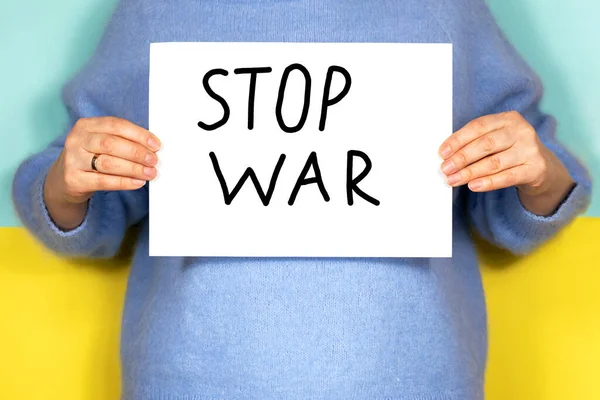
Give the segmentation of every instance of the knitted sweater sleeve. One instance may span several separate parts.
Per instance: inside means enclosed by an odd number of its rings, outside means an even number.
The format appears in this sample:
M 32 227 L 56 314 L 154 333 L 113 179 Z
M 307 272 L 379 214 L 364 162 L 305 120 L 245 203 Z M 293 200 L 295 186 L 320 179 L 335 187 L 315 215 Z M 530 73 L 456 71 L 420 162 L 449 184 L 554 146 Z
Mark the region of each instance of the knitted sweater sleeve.
M 462 20 L 460 33 L 455 33 L 455 50 L 460 53 L 462 59 L 455 73 L 455 83 L 460 82 L 460 93 L 455 92 L 455 96 L 468 96 L 467 104 L 472 111 L 471 118 L 515 109 L 534 127 L 541 140 L 564 164 L 577 184 L 551 216 L 538 216 L 528 211 L 522 204 L 514 187 L 483 193 L 475 193 L 467 190 L 467 204 L 470 221 L 478 233 L 491 243 L 517 254 L 527 253 L 549 239 L 589 206 L 591 195 L 591 180 L 585 168 L 556 138 L 557 123 L 553 117 L 541 111 L 539 107 L 543 90 L 540 80 L 504 36 L 483 0 L 456 0 L 463 5 L 460 10 Z M 458 28 L 448 32 L 458 32 Z
M 58 253 L 69 256 L 108 258 L 116 254 L 124 237 L 127 228 L 143 219 L 148 214 L 148 185 L 134 191 L 98 191 L 91 197 L 83 224 L 73 230 L 63 231 L 53 222 L 44 203 L 43 190 L 48 170 L 58 157 L 63 148 L 66 135 L 56 139 L 44 150 L 31 156 L 19 166 L 13 180 L 12 195 L 17 214 L 25 227 L 46 246 Z M 69 130 L 79 118 L 111 115 L 127 119 L 147 128 L 147 72 L 148 46 L 141 34 L 130 34 L 144 30 L 127 30 L 127 24 L 143 24 L 143 13 L 134 20 L 130 2 L 123 2 L 116 10 L 94 55 L 75 77 L 66 84 L 63 90 L 63 99 L 70 116 Z

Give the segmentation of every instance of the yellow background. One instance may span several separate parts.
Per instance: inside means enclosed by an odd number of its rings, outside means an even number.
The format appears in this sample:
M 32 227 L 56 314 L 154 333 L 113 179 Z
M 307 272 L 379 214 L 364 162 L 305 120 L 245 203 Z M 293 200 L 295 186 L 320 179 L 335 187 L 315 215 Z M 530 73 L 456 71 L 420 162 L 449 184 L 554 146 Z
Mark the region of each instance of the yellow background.
M 118 348 L 120 318 L 128 270 L 127 259 L 95 262 L 63 260 L 51 254 L 34 241 L 23 228 L 0 228 L 0 358 L 0 400 L 117 400 L 119 393 L 119 371 Z M 489 316 L 490 344 L 486 391 L 488 400 L 600 400 L 600 241 L 600 218 L 578 218 L 555 239 L 527 258 L 518 259 L 480 243 Z

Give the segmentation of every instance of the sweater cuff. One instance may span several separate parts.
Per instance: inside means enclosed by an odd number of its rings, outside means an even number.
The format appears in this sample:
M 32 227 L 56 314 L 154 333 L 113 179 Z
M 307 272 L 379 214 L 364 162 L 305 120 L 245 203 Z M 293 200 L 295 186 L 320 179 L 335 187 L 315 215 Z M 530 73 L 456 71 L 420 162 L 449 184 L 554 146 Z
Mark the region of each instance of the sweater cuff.
M 34 194 L 31 209 L 31 217 L 35 225 L 34 233 L 50 248 L 60 253 L 78 256 L 86 256 L 93 252 L 97 244 L 97 238 L 100 233 L 102 217 L 100 203 L 98 197 L 99 193 L 94 194 L 89 200 L 85 216 L 83 222 L 75 229 L 66 231 L 57 226 L 49 214 L 44 198 L 44 187 L 47 176 L 47 170 L 36 179 L 33 186 Z
M 58 236 L 65 238 L 76 236 L 86 229 L 90 223 L 90 215 L 94 209 L 93 200 L 91 197 L 87 203 L 87 207 L 83 222 L 79 226 L 74 229 L 66 231 L 59 227 L 54 221 L 50 215 L 45 202 L 44 193 L 45 182 L 48 174 L 44 174 L 39 185 L 35 184 L 38 188 L 38 204 L 47 226 Z
M 589 204 L 590 198 L 590 194 L 588 189 L 584 184 L 576 183 L 567 196 L 552 214 L 548 216 L 540 216 L 533 213 L 526 209 L 522 203 L 519 197 L 517 188 L 513 187 L 503 190 L 501 195 L 505 199 L 501 199 L 497 203 L 501 209 L 498 215 L 504 215 L 508 225 L 513 227 L 526 242 L 530 242 L 531 245 L 526 247 L 532 247 L 550 238 L 575 218 L 579 214 L 585 211 Z M 525 252 L 529 249 L 521 249 Z

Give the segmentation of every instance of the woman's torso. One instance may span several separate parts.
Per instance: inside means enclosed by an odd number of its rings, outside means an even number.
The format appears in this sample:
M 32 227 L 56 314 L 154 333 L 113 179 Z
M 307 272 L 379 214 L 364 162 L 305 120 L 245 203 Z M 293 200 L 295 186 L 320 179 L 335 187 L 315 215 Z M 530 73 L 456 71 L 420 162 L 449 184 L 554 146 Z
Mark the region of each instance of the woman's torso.
M 454 205 L 453 259 L 289 259 L 174 258 L 148 257 L 148 218 L 143 221 L 127 291 L 122 334 L 123 391 L 125 398 L 216 398 L 337 398 L 468 399 L 480 397 L 487 347 L 485 309 L 480 276 L 459 190 L 455 190 Z M 425 2 L 414 1 L 222 0 L 131 3 L 131 21 L 142 22 L 145 42 L 177 41 L 400 42 L 449 42 L 448 36 Z M 139 79 L 147 79 L 148 55 L 144 45 L 137 54 Z M 122 106 L 131 108 L 130 119 L 147 125 L 147 110 L 128 103 Z M 467 103 L 455 98 L 455 125 L 463 121 Z M 423 215 L 423 223 L 436 226 Z

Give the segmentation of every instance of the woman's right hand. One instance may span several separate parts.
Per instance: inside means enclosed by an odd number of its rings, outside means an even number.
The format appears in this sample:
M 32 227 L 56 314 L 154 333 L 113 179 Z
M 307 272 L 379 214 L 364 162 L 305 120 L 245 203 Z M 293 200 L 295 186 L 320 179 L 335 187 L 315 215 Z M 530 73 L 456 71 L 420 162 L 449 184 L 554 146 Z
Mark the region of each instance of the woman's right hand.
M 61 228 L 65 230 L 73 229 L 82 223 L 87 209 L 87 201 L 96 191 L 133 190 L 141 188 L 147 181 L 156 177 L 156 166 L 158 159 L 155 153 L 160 147 L 160 140 L 147 130 L 126 120 L 114 117 L 98 117 L 79 119 L 65 140 L 64 148 L 59 157 L 49 170 L 44 187 L 44 199 L 48 210 L 54 222 Z M 92 158 L 97 155 L 95 162 L 96 171 L 92 167 Z

